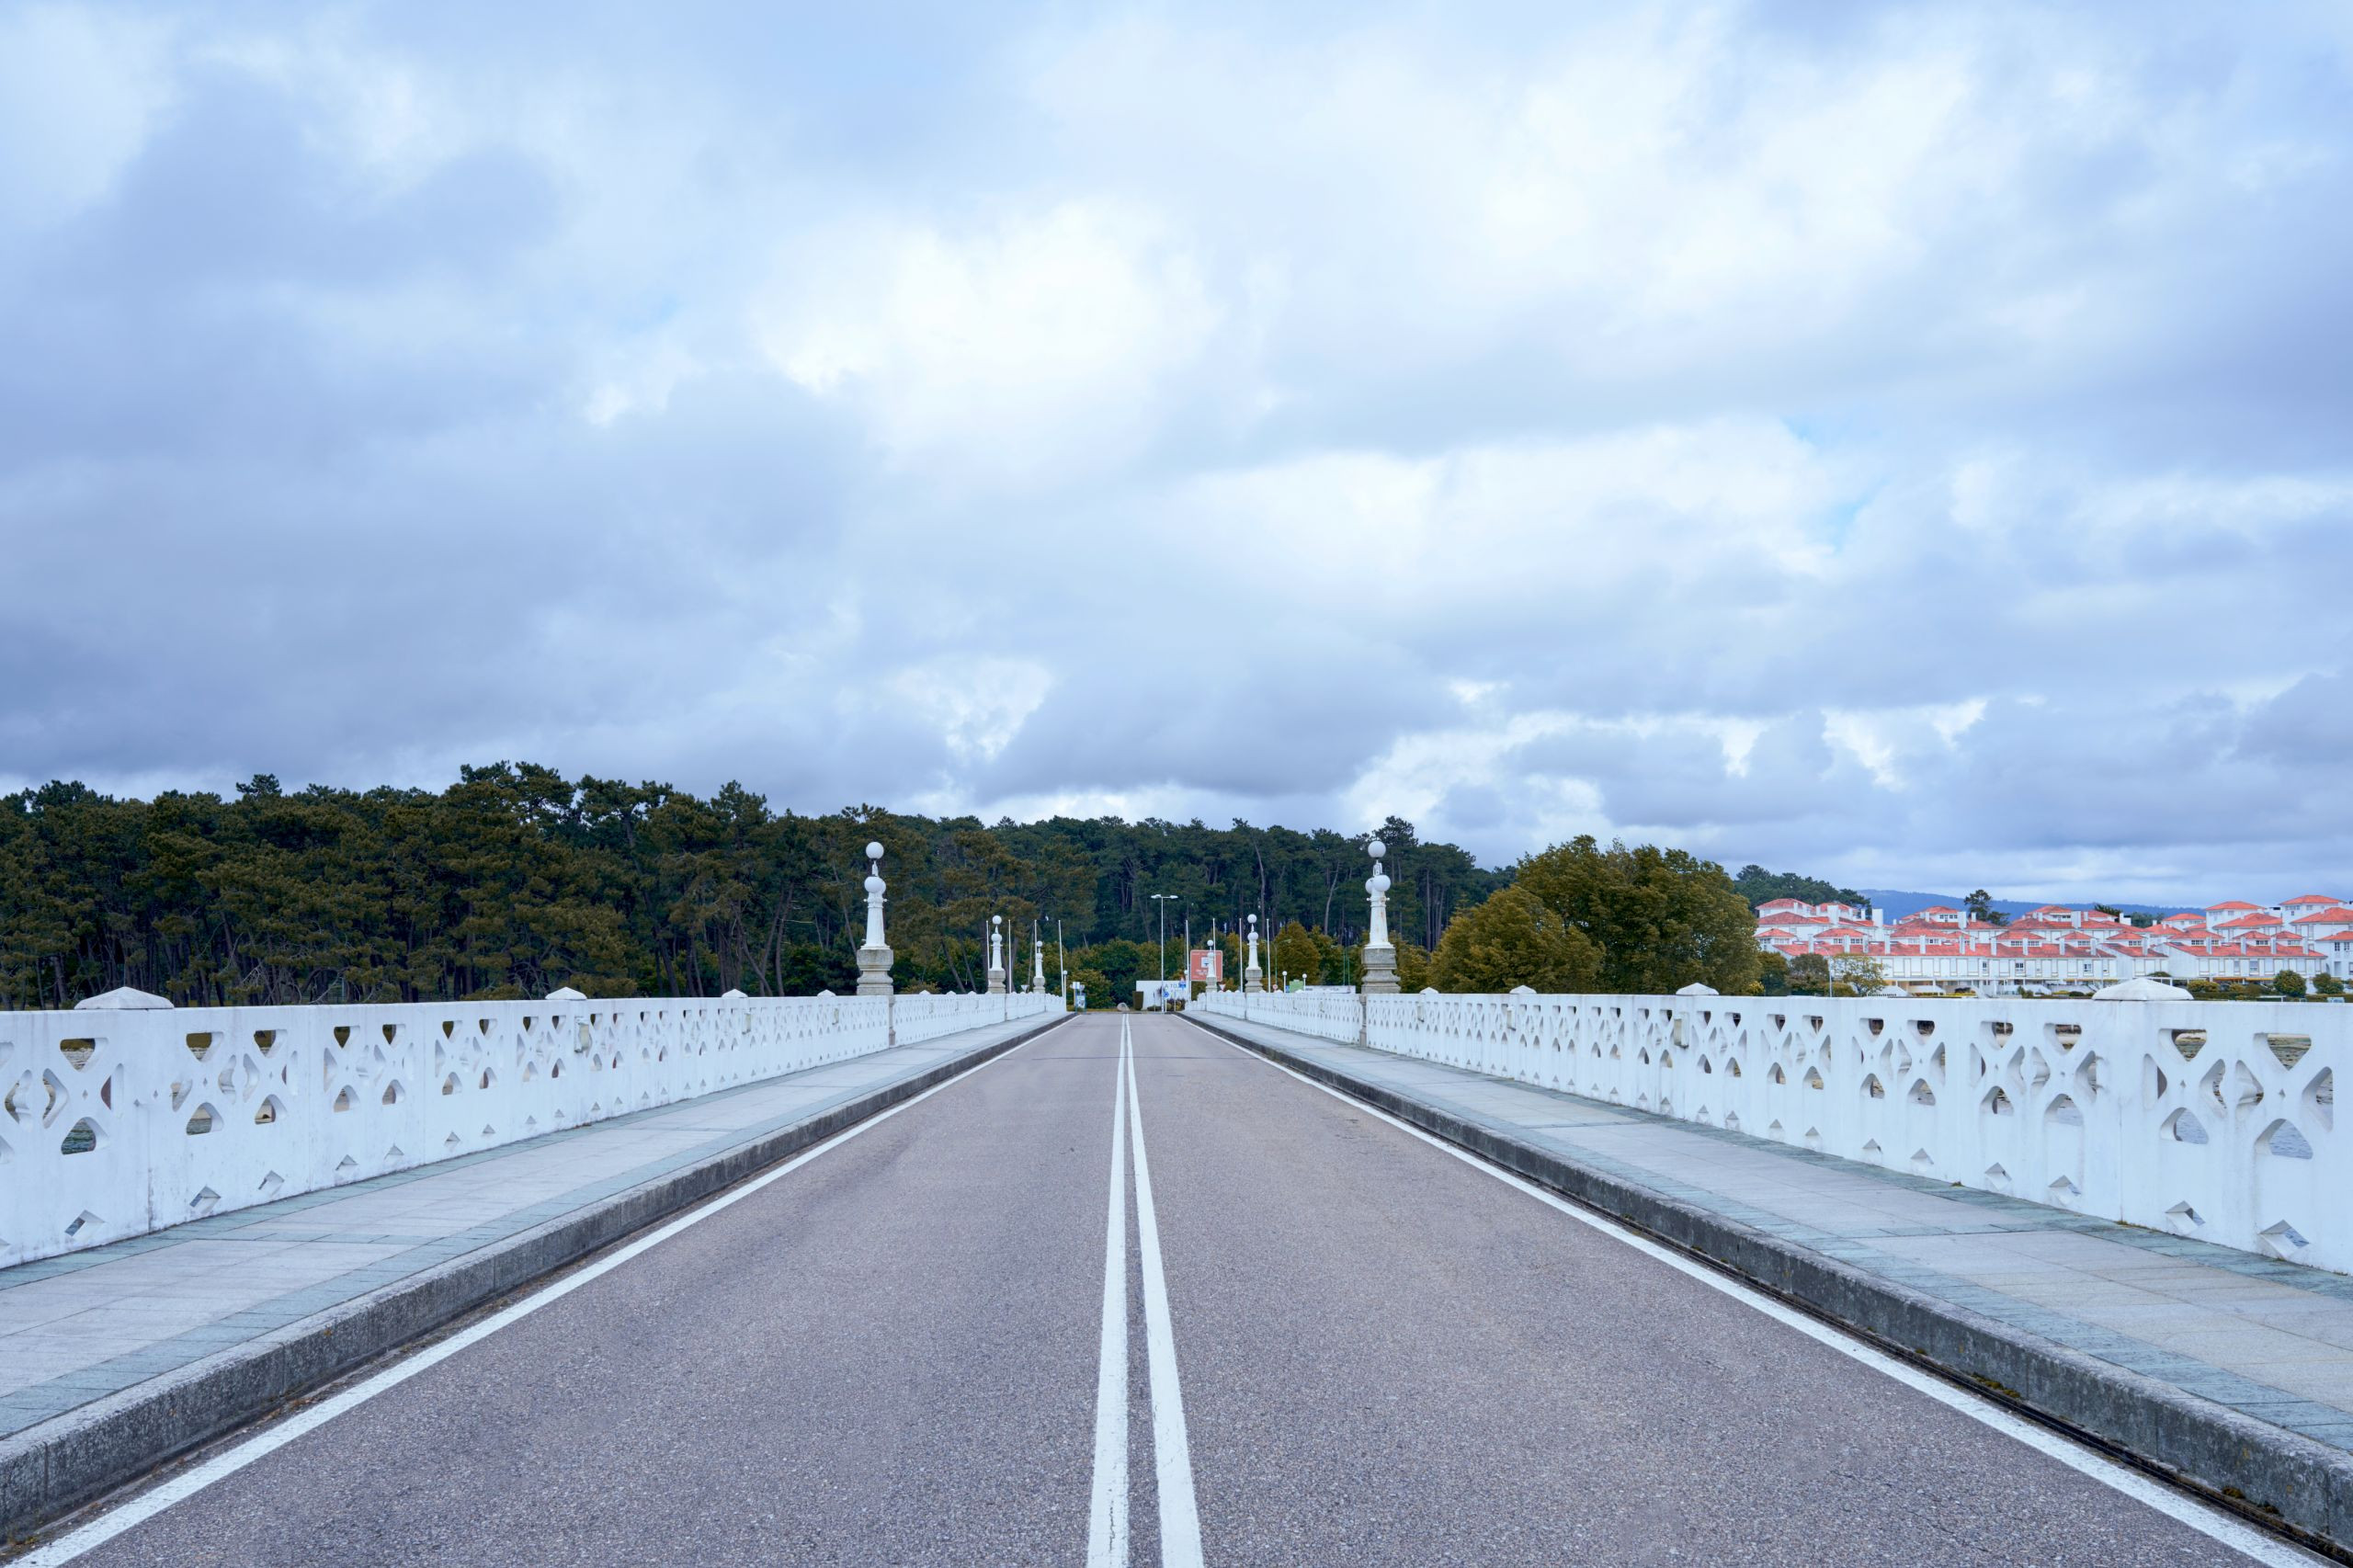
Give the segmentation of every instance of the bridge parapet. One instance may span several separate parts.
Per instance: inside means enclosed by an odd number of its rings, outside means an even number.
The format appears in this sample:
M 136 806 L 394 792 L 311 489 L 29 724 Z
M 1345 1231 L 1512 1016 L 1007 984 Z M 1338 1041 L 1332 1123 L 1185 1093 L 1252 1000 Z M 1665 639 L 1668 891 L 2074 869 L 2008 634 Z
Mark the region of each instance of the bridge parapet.
M 448 1159 L 886 1049 L 892 1042 L 895 1006 L 902 1041 L 911 1043 L 1060 1007 L 1059 996 L 646 999 L 0 1013 L 0 1267 L 93 1246 L 187 1221 Z
M 1214 1014 L 1242 1017 L 1318 1038 L 1347 1043 L 1360 1043 L 1363 1036 L 1363 1001 L 1357 994 L 1342 991 L 1260 992 L 1246 994 L 1212 989 L 1190 1005 Z
M 893 1003 L 894 1037 L 898 1044 L 919 1043 L 956 1032 L 1015 1018 L 1061 1013 L 1064 1008 L 1058 994 L 1036 992 L 1011 994 L 914 994 L 898 996 Z
M 1211 1013 L 1475 1071 L 1962 1186 L 2339 1271 L 2353 1269 L 2353 1153 L 2334 1128 L 2334 1063 L 2353 1051 L 2353 1009 L 2302 1004 L 1617 995 L 1249 996 L 1222 992 L 1201 999 Z

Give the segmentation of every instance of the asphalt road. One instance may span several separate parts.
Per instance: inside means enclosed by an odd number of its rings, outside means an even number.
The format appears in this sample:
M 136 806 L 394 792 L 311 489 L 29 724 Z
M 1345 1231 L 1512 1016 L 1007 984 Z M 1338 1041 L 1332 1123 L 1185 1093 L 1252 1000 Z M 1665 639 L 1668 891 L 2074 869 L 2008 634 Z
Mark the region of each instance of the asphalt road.
M 1160 1562 L 1162 1502 L 1188 1483 L 1208 1564 L 2205 1564 L 2244 1561 L 2210 1538 L 1876 1372 L 1177 1019 L 1133 1019 L 1134 1096 L 1149 1160 L 1150 1215 L 1126 1178 L 1125 1324 L 1124 1390 L 1130 1562 Z M 1080 1563 L 1105 1553 L 1097 1410 L 1121 1018 L 1097 1015 L 1067 1024 L 76 1559 L 98 1565 Z M 1151 1359 L 1156 1332 L 1181 1395 L 1154 1403 Z M 1166 1320 L 1154 1321 L 1154 1260 L 1165 1269 Z M 1169 1468 L 1178 1408 L 1189 1463 Z

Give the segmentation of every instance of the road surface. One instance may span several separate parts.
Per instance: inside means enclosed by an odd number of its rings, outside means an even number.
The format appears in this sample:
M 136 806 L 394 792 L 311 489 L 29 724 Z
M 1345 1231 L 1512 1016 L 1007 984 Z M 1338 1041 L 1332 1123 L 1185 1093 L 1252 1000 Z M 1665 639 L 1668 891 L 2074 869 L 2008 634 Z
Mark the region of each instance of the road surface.
M 43 1547 L 37 1562 L 119 1565 L 894 1564 L 2205 1564 L 2247 1561 L 2180 1503 L 2165 1512 L 1746 1301 L 1176 1017 L 1083 1016 L 826 1148 L 450 1346 L 354 1385 L 341 1412 L 306 1430 L 264 1427 L 176 1483 Z

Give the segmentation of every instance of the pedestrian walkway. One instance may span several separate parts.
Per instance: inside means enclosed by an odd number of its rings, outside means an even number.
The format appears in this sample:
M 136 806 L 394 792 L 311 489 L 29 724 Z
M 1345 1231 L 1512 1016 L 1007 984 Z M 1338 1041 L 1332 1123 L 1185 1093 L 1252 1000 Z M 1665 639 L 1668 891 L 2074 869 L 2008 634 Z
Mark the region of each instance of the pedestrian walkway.
M 844 1062 L 403 1172 L 188 1223 L 119 1244 L 0 1269 L 0 1438 L 284 1329 L 293 1324 L 733 1150 L 1041 1026 L 1029 1017 Z
M 1764 1140 L 1221 1016 L 1213 1026 L 1431 1108 L 1462 1121 L 1741 1224 L 1879 1278 L 2338 1449 L 2353 1451 L 2353 1278 L 1853 1163 Z

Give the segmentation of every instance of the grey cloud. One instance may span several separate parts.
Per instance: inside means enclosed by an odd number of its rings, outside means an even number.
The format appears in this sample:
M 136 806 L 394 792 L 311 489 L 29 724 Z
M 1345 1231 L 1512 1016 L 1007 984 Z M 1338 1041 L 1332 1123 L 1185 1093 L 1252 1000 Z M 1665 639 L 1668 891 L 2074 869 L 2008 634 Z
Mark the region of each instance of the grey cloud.
M 733 776 L 801 808 L 922 797 L 976 808 L 1074 795 L 1174 801 L 1178 813 L 1343 823 L 1376 786 L 1428 800 L 1424 826 L 1504 859 L 1574 827 L 1636 832 L 1860 882 L 2042 879 L 2026 891 L 2188 895 L 2353 878 L 2336 785 L 2353 751 L 2341 592 L 2353 562 L 2344 460 L 2353 201 L 2344 69 L 2302 19 L 2156 6 L 2126 28 L 2104 7 L 1919 9 L 1757 5 L 1727 13 L 1733 45 L 1789 51 L 1830 97 L 1915 54 L 1960 73 L 1966 108 L 1880 211 L 1779 276 L 1742 271 L 1667 308 L 1668 271 L 1614 280 L 1591 242 L 1504 267 L 1470 191 L 1493 167 L 1421 168 L 1332 85 L 1391 40 L 1394 108 L 1435 147 L 1526 156 L 1539 208 L 1545 166 L 1521 142 L 1476 139 L 1595 42 L 1539 8 L 1475 10 L 1428 48 L 1429 17 L 1286 18 L 1230 9 L 1075 106 L 1037 85 L 1084 23 L 964 9 L 795 22 L 714 3 L 682 25 L 427 5 L 354 17 L 335 42 L 358 80 L 414 86 L 420 132 L 393 176 L 308 72 L 320 37 L 296 7 L 181 12 L 168 102 L 108 190 L 0 251 L 0 775 L 222 783 L 244 774 L 426 783 L 496 756 L 707 788 Z M 1189 268 L 1216 324 L 1139 392 L 1133 455 L 1086 453 L 1002 484 L 892 445 L 854 398 L 779 375 L 763 332 L 837 226 L 910 235 L 924 289 L 875 352 L 941 425 L 988 394 L 958 379 L 955 346 L 1004 323 L 957 318 L 963 243 L 1071 205 L 1138 212 L 1162 248 L 1121 287 Z M 1529 490 L 1503 524 L 1440 489 L 1417 541 L 1332 519 L 1402 516 L 1340 490 L 1294 502 L 1305 563 L 1199 511 L 1205 483 L 1349 453 L 1419 460 L 1569 448 L 1632 432 L 1698 432 L 1682 464 L 1724 461 L 1719 430 L 1790 432 L 1790 499 L 1763 522 L 1741 506 L 1770 472 L 1682 493 L 1673 467 L 1626 493 Z M 888 677 L 994 659 L 1043 670 L 1045 697 L 994 753 L 960 743 Z M 1067 420 L 1088 413 L 1087 323 L 1054 313 L 1078 259 L 1056 252 L 990 305 L 1037 315 L 1025 350 Z M 1692 146 L 1737 136 L 1746 78 L 1690 94 Z M 1903 204 L 2012 135 L 2026 156 L 1940 207 Z M 1824 734 L 1841 713 L 1884 734 L 1892 785 Z M 2063 69 L 2086 75 L 2106 111 L 2063 123 L 2044 88 Z M 1485 777 L 1460 777 L 1442 736 L 1499 754 Z M 1742 768 L 1726 765 L 1716 724 L 1762 726 Z M 1949 744 L 1928 713 L 1974 702 L 1983 714 Z M 1877 223 L 1909 226 L 1849 278 Z M 1555 733 L 1515 747 L 1494 737 L 1535 719 Z
M 466 152 L 435 166 L 412 184 L 351 167 L 318 145 L 301 105 L 243 74 L 197 71 L 183 85 L 183 100 L 123 176 L 111 200 L 61 236 L 48 282 L 103 290 L 192 293 L 224 286 L 244 291 L 286 286 L 340 289 L 376 285 L 420 274 L 479 275 L 548 233 L 556 200 L 544 172 L 512 150 Z

